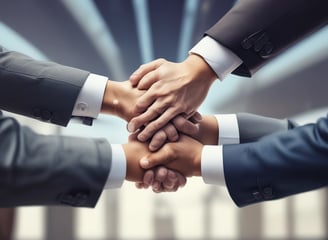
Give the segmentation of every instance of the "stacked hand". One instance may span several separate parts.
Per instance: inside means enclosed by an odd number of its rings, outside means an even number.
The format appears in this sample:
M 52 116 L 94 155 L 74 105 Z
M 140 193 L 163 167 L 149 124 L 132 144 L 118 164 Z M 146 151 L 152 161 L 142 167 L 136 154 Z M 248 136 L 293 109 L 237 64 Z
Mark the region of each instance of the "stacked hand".
M 116 82 L 108 81 L 102 108 L 102 112 L 109 113 L 120 117 L 129 122 L 128 130 L 133 133 L 127 144 L 123 145 L 127 159 L 127 180 L 135 181 L 138 188 L 147 188 L 151 186 L 154 192 L 175 191 L 180 187 L 185 185 L 187 177 L 200 175 L 200 163 L 202 146 L 208 142 L 217 142 L 216 134 L 205 134 L 208 128 L 213 127 L 213 132 L 217 131 L 216 121 L 212 119 L 203 119 L 197 111 L 198 107 L 204 99 L 210 86 L 216 77 L 211 69 L 200 56 L 192 55 L 181 63 L 174 63 L 161 59 L 152 62 L 142 66 L 130 77 L 130 81 L 122 82 Z
M 205 98 L 210 87 L 216 77 L 213 71 L 202 58 L 196 55 L 190 55 L 183 63 L 175 63 L 169 62 L 163 59 L 159 59 L 142 66 L 131 75 L 130 82 L 140 90 L 147 90 L 137 101 L 135 110 L 138 115 L 131 119 L 128 125 L 128 131 L 133 132 L 140 128 L 145 127 L 138 135 L 139 141 L 146 141 L 153 136 L 156 131 L 171 121 L 177 116 L 182 114 L 188 118 L 193 115 Z

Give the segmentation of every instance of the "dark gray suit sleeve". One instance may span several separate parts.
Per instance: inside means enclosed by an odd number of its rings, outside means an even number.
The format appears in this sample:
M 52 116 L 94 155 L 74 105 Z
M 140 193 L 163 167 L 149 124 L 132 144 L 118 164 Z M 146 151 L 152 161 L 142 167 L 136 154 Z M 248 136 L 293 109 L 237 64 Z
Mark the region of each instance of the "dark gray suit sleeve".
M 236 113 L 239 131 L 240 143 L 244 143 L 257 141 L 264 136 L 274 133 L 287 130 L 296 127 L 297 125 L 296 123 L 290 120 L 286 119 L 279 119 L 268 117 L 247 113 Z
M 286 1 L 268 0 L 247 0 L 239 2 L 222 18 L 210 29 L 205 33 L 232 51 L 243 60 L 243 64 L 233 73 L 244 76 L 250 76 L 256 72 L 262 65 L 288 47 L 324 25 L 328 23 L 328 13 L 327 15 L 328 4 L 328 0 L 290 0 Z
M 96 204 L 106 182 L 111 164 L 111 148 L 109 143 L 103 139 L 88 139 L 59 136 L 49 136 L 39 135 L 27 128 L 22 127 L 12 118 L 0 116 L 0 151 L 1 155 L 0 168 L 0 207 L 10 207 L 28 205 L 63 205 L 87 207 L 94 207 Z
M 267 200 L 276 199 L 326 186 L 328 182 L 328 117 L 319 120 L 315 123 L 297 127 L 261 138 L 256 142 L 241 144 L 223 146 L 223 151 L 224 171 L 227 187 L 232 198 L 238 206 L 242 206 Z
M 79 93 L 89 73 L 89 72 L 65 66 L 51 62 L 39 61 L 33 59 L 25 55 L 15 52 L 6 50 L 0 46 L 0 109 L 24 115 L 44 121 L 66 126 L 72 116 L 73 108 Z

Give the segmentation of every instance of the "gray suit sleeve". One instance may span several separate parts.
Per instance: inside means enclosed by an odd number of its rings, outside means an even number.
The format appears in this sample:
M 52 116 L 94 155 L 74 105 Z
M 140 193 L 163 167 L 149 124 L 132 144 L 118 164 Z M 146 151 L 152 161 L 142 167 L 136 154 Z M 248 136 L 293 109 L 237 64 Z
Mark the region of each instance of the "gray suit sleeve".
M 18 52 L 8 51 L 0 46 L 0 109 L 24 115 L 30 117 L 60 125 L 66 126 L 72 116 L 73 108 L 79 93 L 89 73 L 89 72 L 78 69 L 65 66 L 52 62 L 38 61 Z
M 261 116 L 253 114 L 245 113 L 237 113 L 237 118 L 239 131 L 240 143 L 244 143 L 256 141 L 262 137 L 274 133 L 287 130 L 293 128 L 297 126 L 297 124 L 287 119 L 279 119 L 268 117 Z
M 243 60 L 243 64 L 236 69 L 233 73 L 244 76 L 250 76 L 256 72 L 260 67 L 284 50 L 314 31 L 328 23 L 328 16 L 327 12 L 328 6 L 328 1 L 324 0 L 290 0 L 286 1 L 266 0 L 247 0 L 245 1 L 240 1 L 222 18 L 212 27 L 205 33 L 232 51 Z
M 64 205 L 86 207 L 94 207 L 96 204 L 105 184 L 111 165 L 111 148 L 109 143 L 103 139 L 86 139 L 73 137 L 57 136 L 50 136 L 38 135 L 28 128 L 22 127 L 12 118 L 0 116 L 0 150 L 1 154 L 0 169 L 0 207 L 10 207 L 28 205 Z

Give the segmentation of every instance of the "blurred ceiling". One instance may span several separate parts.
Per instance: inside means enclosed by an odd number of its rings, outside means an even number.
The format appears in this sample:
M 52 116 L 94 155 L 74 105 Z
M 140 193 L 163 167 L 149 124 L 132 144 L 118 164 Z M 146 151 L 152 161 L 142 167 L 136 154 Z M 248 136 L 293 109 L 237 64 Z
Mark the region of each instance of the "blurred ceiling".
M 15 0 L 1 0 L 0 21 L 15 32 L 49 59 L 64 64 L 77 67 L 97 73 L 105 75 L 114 80 L 124 80 L 141 64 L 160 57 L 173 61 L 181 60 L 186 56 L 188 51 L 202 36 L 203 32 L 215 23 L 224 13 L 230 9 L 234 1 L 228 0 L 123 0 L 33 0 L 26 1 Z M 2 36 L 0 40 L 2 45 L 6 46 L 6 37 Z M 17 46 L 18 51 L 22 46 Z

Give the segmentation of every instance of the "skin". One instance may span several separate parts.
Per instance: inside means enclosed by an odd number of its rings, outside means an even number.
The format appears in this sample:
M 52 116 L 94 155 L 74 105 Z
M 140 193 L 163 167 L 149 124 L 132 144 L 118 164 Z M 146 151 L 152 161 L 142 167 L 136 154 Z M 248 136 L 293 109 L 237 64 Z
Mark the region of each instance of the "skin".
M 200 176 L 200 158 L 203 145 L 218 145 L 218 140 L 219 128 L 215 116 L 203 116 L 197 125 L 199 130 L 188 136 L 182 136 L 178 142 L 168 143 L 158 152 L 144 155 L 140 162 L 140 166 L 145 169 L 153 168 L 155 166 L 159 167 L 164 165 L 168 168 L 173 169 L 186 175 L 183 176 Z M 139 188 L 147 188 L 151 185 L 153 192 L 158 192 L 163 191 L 163 186 L 160 184 L 161 180 L 159 176 L 159 183 L 154 183 L 154 178 L 156 182 L 156 178 L 153 171 L 147 170 L 142 184 L 135 184 Z M 177 129 L 183 133 L 185 125 L 181 124 L 176 124 Z M 180 178 L 180 183 L 183 183 Z M 174 184 L 172 180 L 172 185 Z M 162 171 L 168 170 L 166 169 Z
M 167 168 L 178 171 L 183 175 L 187 177 L 196 176 L 201 176 L 201 155 L 203 144 L 192 138 L 185 135 L 181 135 L 179 142 L 171 142 L 166 144 L 158 151 L 153 153 L 147 154 L 140 160 L 140 166 L 145 169 L 149 169 L 159 165 L 165 165 Z
M 136 182 L 136 186 L 139 188 L 147 188 L 150 186 L 152 186 L 153 191 L 157 193 L 162 192 L 172 192 L 177 191 L 178 187 L 183 187 L 186 183 L 186 178 L 182 174 L 177 171 L 174 171 L 163 166 L 156 166 L 150 170 L 142 169 L 138 161 L 145 156 L 151 154 L 146 143 L 142 143 L 136 139 L 135 135 L 131 135 L 127 144 L 123 144 L 123 149 L 125 153 L 127 164 L 126 180 Z M 161 156 L 165 155 L 165 151 L 161 149 L 156 153 Z
M 147 90 L 147 92 L 138 98 L 135 109 L 136 115 L 129 121 L 128 128 L 129 132 L 134 132 L 138 129 L 141 129 L 138 135 L 139 141 L 147 141 L 160 129 L 177 116 L 183 113 L 187 118 L 193 115 L 205 98 L 211 85 L 217 77 L 211 68 L 200 56 L 192 54 L 184 61 L 180 63 L 175 63 L 160 59 L 154 61 L 140 66 L 130 77 L 130 82 L 140 90 Z
M 145 90 L 140 90 L 132 86 L 131 81 L 117 82 L 109 80 L 107 83 L 104 95 L 103 102 L 101 109 L 101 113 L 117 116 L 129 122 L 135 115 L 135 107 L 138 99 L 145 94 Z M 168 123 L 157 131 L 153 136 L 149 143 L 149 150 L 154 151 L 158 150 L 166 141 L 177 141 L 179 137 L 178 132 L 172 123 Z M 197 127 L 194 123 L 200 116 L 199 114 L 195 114 L 191 121 L 187 121 L 184 115 L 180 115 L 175 118 L 174 121 L 178 122 L 183 125 L 184 125 L 185 131 L 191 134 L 197 131 Z
M 180 187 L 184 186 L 186 182 L 186 178 L 178 172 L 167 169 L 162 166 L 146 171 L 140 167 L 139 160 L 145 155 L 160 148 L 166 141 L 176 141 L 179 137 L 176 129 L 172 124 L 168 124 L 158 131 L 149 143 L 142 143 L 136 140 L 133 134 L 129 139 L 129 142 L 123 145 L 123 147 L 127 161 L 127 169 L 126 180 L 137 182 L 137 187 L 142 188 L 140 187 L 146 188 L 152 186 L 155 192 L 168 192 L 175 191 Z M 131 119 L 134 114 L 134 107 L 138 98 L 146 92 L 133 87 L 129 81 L 121 82 L 117 82 L 109 80 L 106 85 L 101 112 L 119 117 L 127 121 Z M 197 126 L 189 121 L 181 120 L 182 117 L 177 117 L 176 121 L 181 123 L 188 132 L 192 132 L 197 130 Z M 142 183 L 146 181 L 146 185 Z

